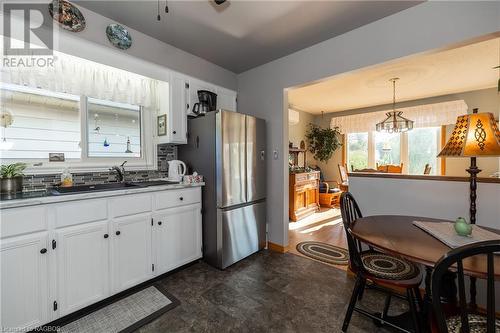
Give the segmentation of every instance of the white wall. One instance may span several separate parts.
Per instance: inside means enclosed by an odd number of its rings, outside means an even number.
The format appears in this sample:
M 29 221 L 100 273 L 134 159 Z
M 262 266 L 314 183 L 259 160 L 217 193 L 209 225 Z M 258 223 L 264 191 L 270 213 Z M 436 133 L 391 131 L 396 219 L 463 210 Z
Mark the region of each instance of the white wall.
M 303 140 L 306 144 L 307 148 L 307 140 L 305 136 L 309 128 L 309 124 L 314 122 L 314 115 L 303 111 L 297 110 L 299 117 L 299 122 L 296 124 L 288 124 L 289 133 L 289 137 L 288 141 L 293 143 L 293 147 L 300 147 L 300 142 Z M 310 152 L 306 152 L 306 165 L 312 165 L 317 163 Z M 299 166 L 303 166 L 304 162 L 304 154 L 300 153 L 299 156 Z
M 364 216 L 373 215 L 404 215 L 430 217 L 454 220 L 461 215 L 469 220 L 469 182 L 399 179 L 363 177 L 349 177 L 349 191 L 355 196 Z M 484 226 L 500 229 L 500 183 L 478 183 L 477 196 L 477 224 Z
M 252 114 L 267 120 L 269 157 L 274 149 L 278 154 L 278 158 L 268 160 L 268 208 L 269 238 L 271 242 L 284 245 L 288 243 L 287 227 L 288 201 L 287 153 L 288 131 L 286 106 L 287 102 L 284 89 L 394 59 L 447 46 L 487 34 L 498 32 L 500 28 L 500 2 L 427 2 L 411 8 L 310 47 L 238 75 L 238 108 L 240 112 Z

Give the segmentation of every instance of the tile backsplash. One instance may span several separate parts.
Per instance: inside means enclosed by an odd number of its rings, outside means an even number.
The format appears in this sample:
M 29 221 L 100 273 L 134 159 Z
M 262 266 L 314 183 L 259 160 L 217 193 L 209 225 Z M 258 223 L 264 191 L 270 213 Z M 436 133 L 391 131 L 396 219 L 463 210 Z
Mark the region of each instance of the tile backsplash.
M 125 173 L 125 181 L 133 181 L 142 180 L 150 178 L 159 178 L 167 176 L 167 161 L 172 160 L 177 158 L 177 146 L 165 144 L 163 145 L 158 145 L 157 150 L 158 170 L 149 170 L 127 171 Z M 23 180 L 23 190 L 25 191 L 42 190 L 60 184 L 60 173 L 55 174 L 48 174 L 26 175 Z M 73 184 L 78 185 L 104 183 L 116 182 L 116 172 L 96 172 L 72 173 L 73 177 Z

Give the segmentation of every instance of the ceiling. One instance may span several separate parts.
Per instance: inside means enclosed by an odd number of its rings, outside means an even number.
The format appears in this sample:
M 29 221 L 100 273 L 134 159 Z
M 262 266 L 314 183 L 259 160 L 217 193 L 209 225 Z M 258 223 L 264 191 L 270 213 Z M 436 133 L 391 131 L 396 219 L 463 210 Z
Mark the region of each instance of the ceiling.
M 235 72 L 239 73 L 315 44 L 411 7 L 423 1 L 287 1 L 279 0 L 269 1 L 255 0 L 251 1 L 231 0 L 220 6 L 215 5 L 212 0 L 176 1 L 168 0 L 169 14 L 164 13 L 165 0 L 160 0 L 161 21 L 156 21 L 157 9 L 157 1 L 103 1 L 74 1 L 80 5 L 141 32 Z
M 500 38 L 495 38 L 486 41 L 440 52 L 409 57 L 401 60 L 337 76 L 322 82 L 291 90 L 288 92 L 289 105 L 293 108 L 315 114 L 326 112 L 336 112 L 392 103 L 392 84 L 389 79 L 395 77 L 399 77 L 396 88 L 396 95 L 397 101 L 406 101 L 475 90 L 496 87 L 499 77 L 499 71 L 491 69 L 499 65 L 500 57 Z

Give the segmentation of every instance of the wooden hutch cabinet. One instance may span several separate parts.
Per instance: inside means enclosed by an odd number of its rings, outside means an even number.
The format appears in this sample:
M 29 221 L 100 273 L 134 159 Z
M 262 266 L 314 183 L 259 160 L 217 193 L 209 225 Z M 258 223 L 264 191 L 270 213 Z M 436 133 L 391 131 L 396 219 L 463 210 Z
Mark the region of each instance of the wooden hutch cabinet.
M 297 221 L 314 213 L 319 210 L 319 187 L 320 175 L 319 171 L 311 171 L 313 172 L 293 173 L 289 173 L 289 219 L 292 221 Z

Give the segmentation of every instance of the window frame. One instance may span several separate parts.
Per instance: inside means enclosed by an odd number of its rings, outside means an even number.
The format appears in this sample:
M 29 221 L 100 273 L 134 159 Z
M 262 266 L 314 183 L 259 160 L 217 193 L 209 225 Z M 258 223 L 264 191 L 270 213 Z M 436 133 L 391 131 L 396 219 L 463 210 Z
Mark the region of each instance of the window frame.
M 156 147 L 153 134 L 146 136 L 146 133 L 156 133 L 153 126 L 153 119 L 156 113 L 140 105 L 141 157 L 88 157 L 88 142 L 87 105 L 89 96 L 62 93 L 19 85 L 1 83 L 0 89 L 4 89 L 14 91 L 75 100 L 79 99 L 80 139 L 80 143 L 81 155 L 79 159 L 68 159 L 63 162 L 50 162 L 48 158 L 40 159 L 1 159 L 2 164 L 7 164 L 19 162 L 23 162 L 28 165 L 24 174 L 36 174 L 59 173 L 65 168 L 70 168 L 71 172 L 93 172 L 108 171 L 111 166 L 120 164 L 126 160 L 128 170 L 157 170 L 157 158 Z M 107 102 L 111 105 L 126 105 L 122 103 L 94 98 L 93 99 Z M 170 82 L 166 81 L 165 82 L 170 85 Z
M 409 166 L 409 147 L 408 132 L 399 132 L 400 138 L 400 163 L 403 163 L 403 173 L 407 173 Z M 375 139 L 376 131 L 370 131 L 366 132 L 352 132 L 355 133 L 368 133 L 368 163 L 367 168 L 376 169 L 376 148 Z M 442 137 L 442 129 L 443 130 L 441 126 L 432 126 L 424 128 L 437 128 L 436 135 L 437 151 L 439 152 L 442 148 L 441 135 Z M 350 133 L 346 133 L 346 147 L 345 159 L 346 163 L 349 163 L 349 141 L 348 143 Z M 440 175 L 442 166 L 441 162 L 441 158 L 436 157 L 436 174 Z M 351 165 L 348 165 L 348 170 L 352 171 Z

